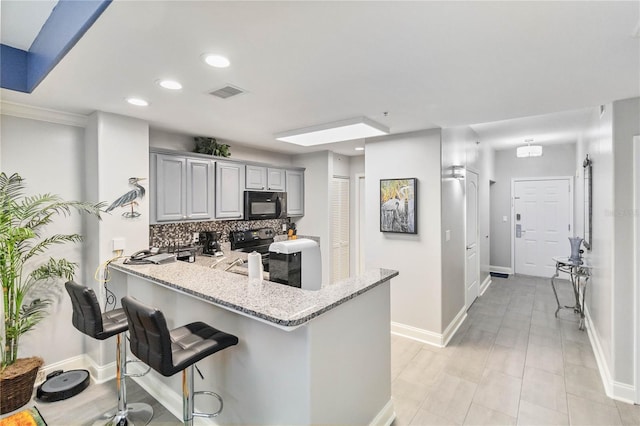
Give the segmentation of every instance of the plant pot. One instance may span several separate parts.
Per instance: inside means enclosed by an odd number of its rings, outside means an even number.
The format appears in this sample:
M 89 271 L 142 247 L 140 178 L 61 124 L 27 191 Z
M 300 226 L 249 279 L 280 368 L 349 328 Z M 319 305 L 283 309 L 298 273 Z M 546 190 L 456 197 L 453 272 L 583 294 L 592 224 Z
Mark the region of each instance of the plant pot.
M 33 394 L 34 386 L 38 371 L 44 362 L 42 358 L 38 357 L 18 358 L 15 363 L 5 368 L 0 374 L 0 404 L 0 414 L 4 414 L 16 410 L 29 402 Z

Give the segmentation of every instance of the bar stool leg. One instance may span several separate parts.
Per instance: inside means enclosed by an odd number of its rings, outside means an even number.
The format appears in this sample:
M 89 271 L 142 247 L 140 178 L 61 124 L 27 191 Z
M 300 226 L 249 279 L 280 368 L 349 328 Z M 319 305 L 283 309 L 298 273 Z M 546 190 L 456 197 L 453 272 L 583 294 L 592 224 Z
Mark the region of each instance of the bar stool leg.
M 104 424 L 104 420 L 95 422 L 94 426 L 102 425 L 111 426 L 121 426 L 125 425 L 130 426 L 143 426 L 149 423 L 153 415 L 153 409 L 149 404 L 143 403 L 135 403 L 127 404 L 127 398 L 125 378 L 126 376 L 126 344 L 122 343 L 123 332 L 116 335 L 116 382 L 118 403 L 117 404 L 117 410 L 114 415 L 113 413 L 104 415 L 111 418 Z
M 194 400 L 193 398 L 194 394 L 194 366 L 192 365 L 182 371 L 182 382 L 183 404 L 183 420 L 185 425 L 189 426 L 193 426 Z

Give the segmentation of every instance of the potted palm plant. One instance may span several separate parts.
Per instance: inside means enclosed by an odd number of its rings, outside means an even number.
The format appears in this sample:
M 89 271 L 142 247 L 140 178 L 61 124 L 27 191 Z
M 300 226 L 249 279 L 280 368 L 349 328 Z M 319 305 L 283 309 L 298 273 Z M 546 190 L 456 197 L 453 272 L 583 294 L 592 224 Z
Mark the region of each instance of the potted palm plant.
M 51 300 L 43 296 L 43 290 L 73 277 L 78 264 L 63 258 L 45 257 L 53 245 L 72 244 L 82 241 L 82 236 L 78 234 L 66 234 L 44 235 L 45 227 L 60 215 L 67 216 L 76 211 L 99 217 L 104 203 L 94 204 L 76 201 L 66 201 L 54 194 L 45 194 L 29 196 L 24 194 L 24 180 L 17 174 L 0 173 L 0 278 L 2 282 L 3 300 L 0 309 L 0 341 L 2 345 L 2 358 L 0 368 L 0 414 L 15 410 L 30 400 L 38 370 L 43 362 L 40 357 L 18 358 L 19 338 L 46 317 Z

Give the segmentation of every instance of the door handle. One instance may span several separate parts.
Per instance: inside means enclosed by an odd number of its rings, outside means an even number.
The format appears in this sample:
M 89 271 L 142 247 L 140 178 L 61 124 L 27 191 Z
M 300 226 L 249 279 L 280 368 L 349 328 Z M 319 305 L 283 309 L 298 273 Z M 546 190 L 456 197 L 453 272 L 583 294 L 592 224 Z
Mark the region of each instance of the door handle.
M 474 244 L 466 246 L 466 250 L 470 250 L 474 248 L 475 248 L 475 246 L 477 245 Z

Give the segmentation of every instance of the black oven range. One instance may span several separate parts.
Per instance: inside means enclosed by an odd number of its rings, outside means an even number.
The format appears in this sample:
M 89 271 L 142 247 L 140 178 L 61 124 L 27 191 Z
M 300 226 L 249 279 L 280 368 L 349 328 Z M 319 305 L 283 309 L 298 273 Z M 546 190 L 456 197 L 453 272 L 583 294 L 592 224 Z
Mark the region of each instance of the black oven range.
M 269 268 L 269 263 L 268 259 L 269 255 L 269 247 L 274 241 L 275 232 L 270 228 L 261 228 L 257 229 L 241 231 L 230 231 L 229 238 L 232 250 L 250 253 L 254 251 L 261 254 L 263 267 L 265 272 L 268 272 Z

